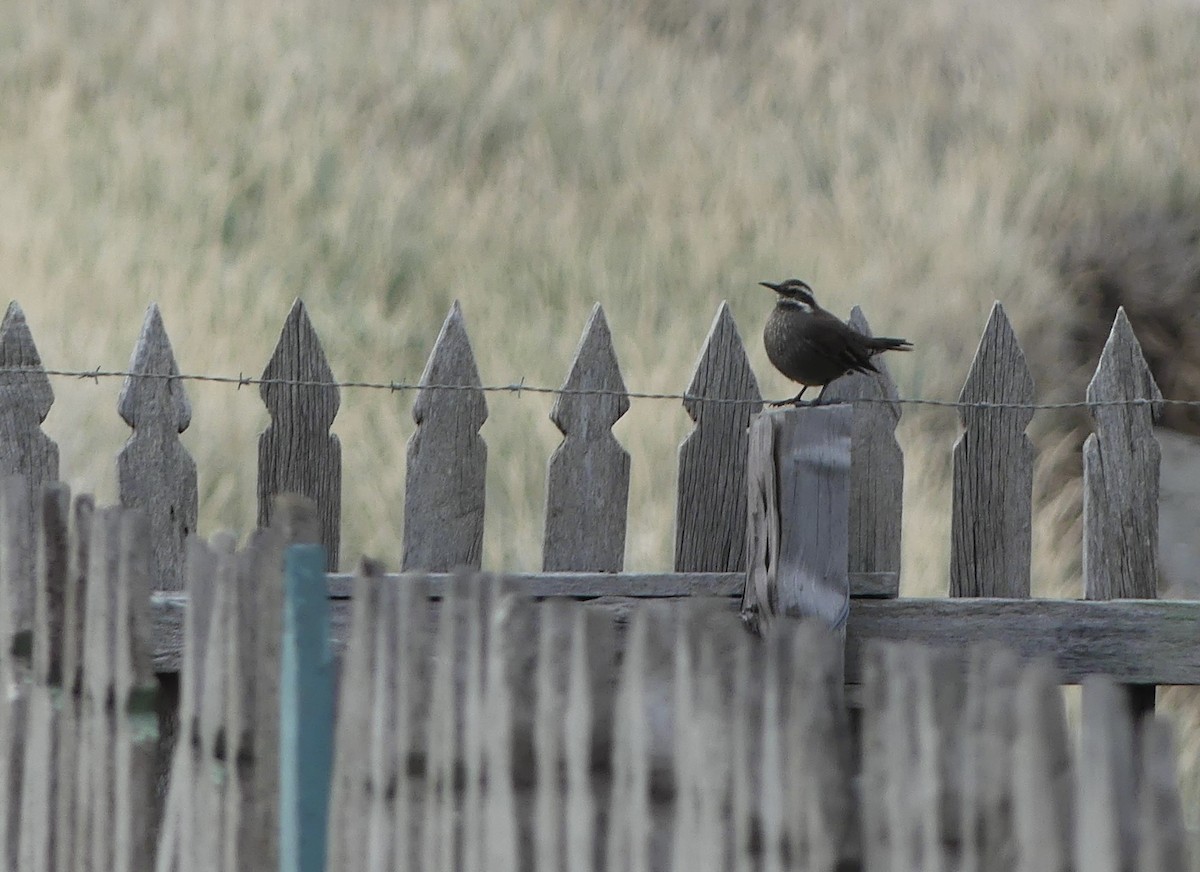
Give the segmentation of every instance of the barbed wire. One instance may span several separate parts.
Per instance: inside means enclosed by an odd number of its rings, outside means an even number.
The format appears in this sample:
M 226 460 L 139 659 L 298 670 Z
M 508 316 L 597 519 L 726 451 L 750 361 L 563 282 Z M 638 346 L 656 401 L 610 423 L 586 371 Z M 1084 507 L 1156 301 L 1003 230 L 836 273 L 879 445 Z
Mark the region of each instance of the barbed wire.
M 782 406 L 791 405 L 791 398 L 778 401 L 715 397 L 687 393 L 649 392 L 609 389 L 550 387 L 526 384 L 524 378 L 507 384 L 476 385 L 470 384 L 427 384 L 391 381 L 385 382 L 354 380 L 323 380 L 194 374 L 141 373 L 125 370 L 66 370 L 35 367 L 0 367 L 0 374 L 19 374 L 87 380 L 140 378 L 171 381 L 231 384 L 237 387 L 267 386 L 383 390 L 393 393 L 424 390 L 443 391 L 476 391 L 494 393 L 584 396 L 613 396 L 641 400 L 670 400 L 684 402 L 701 402 L 715 405 Z M 905 397 L 864 397 L 852 399 L 853 403 L 890 404 L 954 409 L 1033 410 L 1059 410 L 1127 406 L 1157 406 L 1200 407 L 1200 400 L 1158 399 L 1135 398 L 1094 401 L 1074 401 L 1043 403 L 1029 403 L 943 400 Z

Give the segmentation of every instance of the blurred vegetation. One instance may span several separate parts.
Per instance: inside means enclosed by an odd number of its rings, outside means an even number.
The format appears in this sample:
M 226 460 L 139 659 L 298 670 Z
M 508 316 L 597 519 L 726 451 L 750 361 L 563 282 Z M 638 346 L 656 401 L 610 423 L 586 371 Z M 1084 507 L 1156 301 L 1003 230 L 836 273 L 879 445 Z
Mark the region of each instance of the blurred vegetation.
M 1194 330 L 1200 185 L 1200 6 L 1180 0 L 989 4 L 973 0 L 918 0 L 914 3 L 754 0 L 364 1 L 337 8 L 311 0 L 3 3 L 0 39 L 0 276 L 24 308 L 45 362 L 58 369 L 124 366 L 148 302 L 159 301 L 183 371 L 228 374 L 260 372 L 294 296 L 305 300 L 337 377 L 415 381 L 451 300 L 461 299 L 484 382 L 560 384 L 592 302 L 604 304 L 627 383 L 638 391 L 682 391 L 720 300 L 729 299 L 766 395 L 787 396 L 790 387 L 766 365 L 758 334 L 771 299 L 756 281 L 801 276 L 838 313 L 859 302 L 877 329 L 914 339 L 919 351 L 892 362 L 902 395 L 956 398 L 990 305 L 1001 299 L 1031 356 L 1041 399 L 1079 398 L 1117 304 L 1135 293 L 1157 323 L 1187 328 L 1151 342 L 1163 361 Z M 346 390 L 335 430 L 344 442 L 344 554 L 398 559 L 411 395 Z M 557 440 L 546 397 L 490 395 L 487 566 L 527 569 L 539 566 L 545 461 Z M 196 415 L 183 439 L 199 463 L 203 532 L 253 525 L 255 441 L 266 415 L 253 391 L 189 383 Z M 944 591 L 950 530 L 946 466 L 958 422 L 952 412 L 909 408 L 900 429 L 908 463 L 904 559 L 906 593 Z M 637 401 L 615 431 L 634 456 L 627 566 L 665 569 L 671 561 L 676 449 L 690 422 L 679 404 Z M 1039 415 L 1033 427 L 1042 455 L 1034 560 L 1037 592 L 1078 592 L 1078 486 L 1068 476 L 1080 419 Z M 54 381 L 58 400 L 47 423 L 73 486 L 114 497 L 113 456 L 128 432 L 113 410 L 120 384 Z M 1158 373 L 1169 396 L 1196 389 L 1194 379 Z M 1188 739 L 1184 753 L 1200 758 L 1200 738 Z

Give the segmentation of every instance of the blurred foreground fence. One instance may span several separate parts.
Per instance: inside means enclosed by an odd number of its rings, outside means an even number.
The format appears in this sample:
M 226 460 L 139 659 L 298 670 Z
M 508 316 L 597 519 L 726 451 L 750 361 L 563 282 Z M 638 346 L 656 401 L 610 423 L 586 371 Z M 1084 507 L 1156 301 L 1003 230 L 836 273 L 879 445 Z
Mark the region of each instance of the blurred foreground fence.
M 339 393 L 302 305 L 295 305 L 260 388 L 273 420 L 259 441 L 260 529 L 240 551 L 232 535 L 196 536 L 196 468 L 178 440 L 191 414 L 157 308 L 149 311 L 118 406 L 134 433 L 117 459 L 121 507 L 98 510 L 57 485 L 57 449 L 40 429 L 53 397 L 21 310 L 11 305 L 0 332 L 0 455 L 13 477 L 0 486 L 0 648 L 9 690 L 0 715 L 1 844 L 10 869 L 323 869 L 326 835 L 330 869 L 1183 869 L 1183 836 L 1169 736 L 1152 715 L 1156 684 L 1200 684 L 1200 603 L 1156 600 L 1158 449 L 1150 426 L 1160 397 L 1123 312 L 1119 312 L 1087 396 L 1096 427 L 1084 448 L 1084 600 L 1029 599 L 1032 379 L 1001 307 L 994 308 L 962 393 L 964 433 L 955 447 L 950 599 L 898 598 L 903 462 L 894 434 L 900 408 L 888 375 L 848 377 L 829 389 L 832 406 L 760 413 L 762 401 L 727 306 L 719 310 L 684 403 L 697 425 L 680 450 L 675 572 L 623 572 L 630 459 L 609 431 L 629 404 L 602 311 L 595 309 L 552 416 L 565 438 L 549 462 L 543 573 L 480 576 L 486 449 L 479 435 L 487 407 L 457 304 L 434 345 L 414 406 L 400 576 L 367 562 L 356 576 L 314 571 L 311 550 L 292 560 L 307 581 L 281 583 L 287 543 L 322 543 L 324 567 L 337 566 L 341 448 L 330 432 Z M 1084 682 L 1082 742 L 1071 752 L 1055 684 Z M 310 632 L 288 623 L 321 584 Z M 797 623 L 796 616 L 816 616 L 836 634 Z
M 12 533 L 22 487 L 5 490 L 0 616 L 29 592 L 34 602 L 31 636 L 5 623 L 0 659 L 8 692 L 0 695 L 0 840 L 4 868 L 31 870 L 413 869 L 666 870 L 1186 869 L 1185 839 L 1169 729 L 1153 716 L 1134 720 L 1125 694 L 1109 678 L 1086 678 L 1080 741 L 1072 747 L 1053 668 L 992 645 L 944 652 L 911 643 L 873 643 L 864 650 L 858 700 L 848 709 L 837 637 L 815 622 L 776 620 L 765 640 L 748 633 L 728 600 L 696 597 L 623 611 L 561 598 L 535 600 L 510 579 L 465 571 L 446 579 L 386 576 L 378 564 L 363 562 L 347 627 L 329 627 L 319 546 L 284 546 L 289 530 L 261 531 L 239 550 L 227 535 L 189 544 L 179 736 L 170 750 L 155 722 L 149 543 L 140 512 L 93 508 L 84 496 L 69 510 L 64 489 L 51 489 L 41 503 L 37 559 L 21 562 Z M 300 630 L 306 589 L 320 589 L 315 629 Z M 335 707 L 330 635 L 345 633 Z M 290 505 L 280 514 L 298 530 L 305 525 L 304 506 Z M 170 752 L 169 780 L 156 785 L 157 759 Z

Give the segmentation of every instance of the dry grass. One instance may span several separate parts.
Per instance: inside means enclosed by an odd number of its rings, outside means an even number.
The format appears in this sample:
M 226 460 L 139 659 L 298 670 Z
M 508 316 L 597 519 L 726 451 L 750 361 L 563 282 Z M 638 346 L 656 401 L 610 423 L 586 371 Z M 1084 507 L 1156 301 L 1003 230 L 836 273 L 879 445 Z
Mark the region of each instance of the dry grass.
M 183 370 L 253 374 L 265 364 L 293 296 L 304 297 L 338 377 L 414 380 L 453 297 L 462 300 L 484 381 L 559 384 L 592 301 L 604 303 L 628 385 L 641 390 L 682 390 L 719 300 L 729 299 L 769 396 L 789 389 L 767 366 L 757 336 L 768 302 L 756 280 L 802 275 L 837 312 L 861 302 L 876 326 L 918 343 L 894 369 L 904 395 L 955 397 L 991 301 L 1001 299 L 1037 361 L 1053 366 L 1069 310 L 1057 273 L 1059 240 L 1107 214 L 1141 208 L 1194 212 L 1199 201 L 1200 9 L 1189 3 L 984 3 L 972 0 L 842 2 L 579 0 L 357 2 L 344 9 L 306 0 L 100 3 L 66 0 L 49 4 L 7 3 L 0 38 L 0 274 L 25 309 L 46 364 L 72 369 L 125 364 L 147 303 L 159 301 Z M 344 553 L 397 558 L 411 397 L 348 391 L 335 429 L 345 444 Z M 539 563 L 544 462 L 556 441 L 546 398 L 490 398 L 487 565 L 529 569 Z M 252 525 L 255 436 L 266 416 L 253 392 L 193 385 L 194 422 L 184 439 L 200 465 L 203 531 Z M 676 446 L 689 425 L 681 406 L 638 401 L 616 429 L 635 463 L 627 566 L 658 569 L 670 564 Z M 949 536 L 945 465 L 956 422 L 944 411 L 909 411 L 902 429 L 909 464 L 904 571 L 908 592 L 944 590 Z M 113 457 L 127 431 L 113 412 L 119 385 L 55 382 L 58 400 L 45 428 L 62 446 L 64 475 L 78 488 L 113 497 Z M 1043 592 L 1069 587 L 1075 560 L 1056 538 L 1061 498 L 1038 517 L 1035 576 Z M 1042 396 L 1054 394 L 1054 370 L 1041 369 Z

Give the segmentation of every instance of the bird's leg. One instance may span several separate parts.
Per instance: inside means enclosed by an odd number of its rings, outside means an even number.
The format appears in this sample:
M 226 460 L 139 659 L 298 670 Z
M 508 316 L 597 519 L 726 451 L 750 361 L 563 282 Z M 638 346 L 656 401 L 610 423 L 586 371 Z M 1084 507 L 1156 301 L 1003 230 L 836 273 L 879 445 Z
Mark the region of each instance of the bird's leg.
M 778 408 L 788 406 L 794 406 L 798 407 L 804 405 L 801 399 L 809 386 L 805 385 L 796 396 L 788 400 L 770 402 L 769 405 L 774 408 Z
M 823 396 L 827 389 L 830 383 L 826 383 L 826 384 L 822 386 L 820 391 L 818 395 L 815 400 L 811 401 L 810 406 L 817 406 L 821 404 Z

